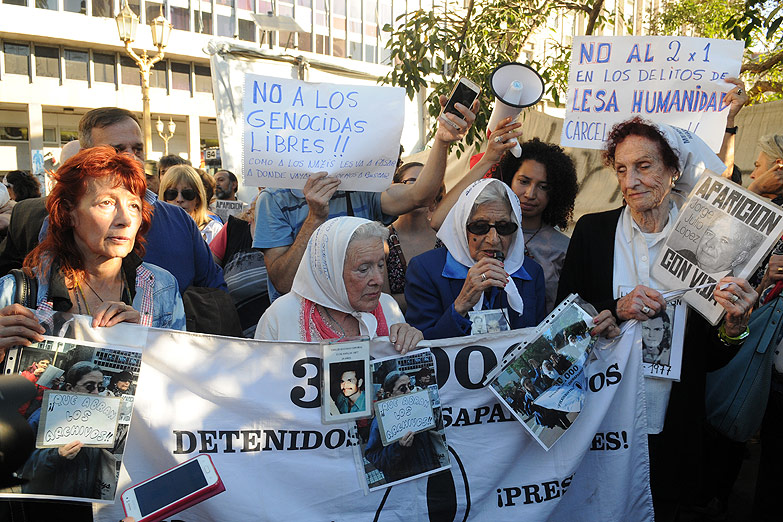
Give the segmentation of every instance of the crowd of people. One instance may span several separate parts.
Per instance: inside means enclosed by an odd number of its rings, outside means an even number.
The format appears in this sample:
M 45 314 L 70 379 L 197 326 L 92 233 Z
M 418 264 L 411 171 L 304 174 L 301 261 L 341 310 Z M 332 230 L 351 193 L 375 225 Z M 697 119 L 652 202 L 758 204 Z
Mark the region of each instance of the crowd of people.
M 426 163 L 400 164 L 392 184 L 381 193 L 341 191 L 339 179 L 315 172 L 301 189 L 264 189 L 224 222 L 216 212 L 215 201 L 236 201 L 240 181 L 226 169 L 211 176 L 178 156 L 161 157 L 155 172 L 145 172 L 141 129 L 135 115 L 120 108 L 90 110 L 79 123 L 79 143 L 61 157 L 51 192 L 42 198 L 35 178 L 23 172 L 8 173 L 0 186 L 0 270 L 5 276 L 0 279 L 0 360 L 8 348 L 43 340 L 34 309 L 91 315 L 93 327 L 108 327 L 123 322 L 183 330 L 197 323 L 220 323 L 234 315 L 240 336 L 256 339 L 317 342 L 356 336 L 387 337 L 401 354 L 414 349 L 420 341 L 485 333 L 486 312 L 493 312 L 502 331 L 538 325 L 563 298 L 575 292 L 597 308 L 591 336 L 617 337 L 620 323 L 633 319 L 644 323 L 645 360 L 661 363 L 673 327 L 665 313 L 664 287 L 652 276 L 651 265 L 677 218 L 684 191 L 693 184 L 694 167 L 733 174 L 734 133 L 728 128 L 721 154 L 698 155 L 672 140 L 668 127 L 633 118 L 614 126 L 604 146 L 605 165 L 615 172 L 624 203 L 620 208 L 581 217 L 568 237 L 578 185 L 575 164 L 560 146 L 534 139 L 522 143 L 519 157 L 511 153 L 522 126 L 508 118 L 491 131 L 486 151 L 447 193 L 443 182 L 449 145 L 462 139 L 475 120 L 478 101 L 472 108 L 456 104 L 460 115 L 442 114 Z M 753 308 L 783 290 L 783 256 L 772 255 L 753 282 L 729 275 L 719 281 L 713 297 L 727 312 L 716 328 L 694 313 L 688 314 L 680 382 L 645 378 L 652 495 L 657 520 L 677 520 L 685 506 L 703 505 L 714 496 L 705 478 L 704 391 L 706 372 L 725 364 L 739 350 Z M 750 189 L 780 204 L 783 199 L 783 135 L 762 138 Z M 546 425 L 570 426 L 568 418 L 554 417 L 533 404 L 540 386 L 528 376 L 511 402 Z M 355 407 L 364 381 L 354 370 L 341 373 L 341 411 Z M 772 453 L 780 437 L 783 385 L 778 384 L 765 427 Z M 207 314 L 187 296 L 199 289 L 230 296 L 231 307 Z M 415 447 L 422 436 L 410 434 L 386 449 L 373 442 L 367 452 L 381 460 L 405 447 Z M 731 122 L 747 99 L 742 82 L 731 80 L 734 86 L 726 95 Z M 535 367 L 539 379 L 555 380 L 563 370 L 555 358 Z M 406 375 L 388 375 L 382 389 L 389 396 L 404 392 Z M 94 368 L 83 375 L 68 375 L 63 385 L 77 389 Z M 96 380 L 119 394 L 129 379 L 104 382 L 102 373 Z M 775 482 L 773 465 L 782 459 L 770 456 L 763 488 Z M 26 370 L 31 381 L 47 367 L 43 359 Z M 58 457 L 72 461 L 79 448 L 70 448 Z

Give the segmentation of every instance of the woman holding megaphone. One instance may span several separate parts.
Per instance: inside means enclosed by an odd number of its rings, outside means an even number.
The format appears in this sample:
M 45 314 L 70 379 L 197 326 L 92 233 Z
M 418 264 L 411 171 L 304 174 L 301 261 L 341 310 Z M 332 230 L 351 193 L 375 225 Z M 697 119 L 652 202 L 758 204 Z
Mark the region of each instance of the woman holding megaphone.
M 577 189 L 577 178 L 573 161 L 559 146 L 542 142 L 536 138 L 520 144 L 521 154 L 517 157 L 509 152 L 517 146 L 517 138 L 522 135 L 520 123 L 513 122 L 514 117 L 507 117 L 499 122 L 490 134 L 487 150 L 474 166 L 444 198 L 433 213 L 431 224 L 437 231 L 462 192 L 472 183 L 484 177 L 500 178 L 519 197 L 521 209 L 521 226 L 524 236 L 525 254 L 539 263 L 544 270 L 546 289 L 546 311 L 551 311 L 556 304 L 556 296 L 559 277 L 569 242 L 568 237 L 556 228 L 564 230 L 572 216 Z

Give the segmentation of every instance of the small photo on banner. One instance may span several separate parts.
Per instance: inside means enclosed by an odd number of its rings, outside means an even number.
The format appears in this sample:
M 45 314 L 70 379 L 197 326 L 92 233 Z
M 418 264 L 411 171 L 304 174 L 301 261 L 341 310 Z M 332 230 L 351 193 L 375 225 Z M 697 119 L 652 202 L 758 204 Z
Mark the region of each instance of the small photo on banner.
M 565 300 L 536 328 L 536 332 L 508 353 L 497 367 L 489 373 L 485 381 L 492 391 L 545 450 L 549 450 L 574 422 L 583 408 L 586 387 L 584 370 L 595 340 L 589 333 L 593 325 L 592 318 L 596 313 L 592 306 L 573 294 Z
M 373 418 L 356 421 L 359 444 L 356 448 L 359 466 L 370 491 L 386 488 L 395 484 L 420 478 L 451 467 L 446 439 L 439 395 L 436 380 L 435 358 L 428 349 L 371 361 L 371 381 L 367 387 L 374 397 Z
M 24 482 L 20 485 L 0 490 L 0 498 L 38 498 L 113 503 L 133 408 L 133 402 L 141 364 L 141 350 L 59 337 L 44 336 L 44 340 L 25 347 L 14 347 L 12 356 L 7 359 L 3 374 L 20 374 L 35 384 L 36 395 L 18 410 L 33 431 L 36 447 L 17 473 Z

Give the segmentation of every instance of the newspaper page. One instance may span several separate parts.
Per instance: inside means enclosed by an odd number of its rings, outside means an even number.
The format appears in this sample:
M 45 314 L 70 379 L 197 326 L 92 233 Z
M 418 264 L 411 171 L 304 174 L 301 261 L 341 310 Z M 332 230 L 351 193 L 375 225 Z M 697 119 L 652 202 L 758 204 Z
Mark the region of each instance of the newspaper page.
M 653 265 L 652 276 L 669 288 L 694 287 L 717 282 L 726 275 L 747 279 L 774 246 L 783 231 L 783 210 L 765 199 L 724 178 L 706 171 L 688 197 L 680 212 L 674 228 Z M 717 325 L 725 311 L 713 298 L 715 285 L 707 287 L 685 293 L 683 299 L 713 325 Z
M 494 370 L 490 372 L 485 380 L 491 390 L 547 452 L 575 421 L 583 407 L 586 387 L 584 370 L 595 340 L 589 333 L 593 325 L 592 318 L 596 314 L 594 308 L 573 293 L 565 300 L 537 327 L 536 332 L 511 351 Z

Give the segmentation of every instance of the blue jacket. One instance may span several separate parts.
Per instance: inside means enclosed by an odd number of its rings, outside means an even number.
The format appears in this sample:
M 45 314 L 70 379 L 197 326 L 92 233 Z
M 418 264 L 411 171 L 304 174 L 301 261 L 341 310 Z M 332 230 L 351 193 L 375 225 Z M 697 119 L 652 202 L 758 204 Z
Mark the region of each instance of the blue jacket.
M 407 304 L 406 319 L 408 323 L 422 331 L 425 339 L 435 339 L 461 336 L 470 334 L 471 321 L 455 312 L 454 303 L 464 285 L 464 279 L 445 278 L 442 274 L 446 260 L 447 249 L 439 248 L 424 253 L 410 260 L 406 274 L 407 282 L 405 290 L 405 296 Z M 525 307 L 521 316 L 508 306 L 504 291 L 500 294 L 500 298 L 493 308 L 507 308 L 510 325 L 512 329 L 539 325 L 546 315 L 545 296 L 545 281 L 542 269 L 538 263 L 526 257 L 523 266 L 524 270 L 531 276 L 529 280 L 512 276 L 512 281 L 516 284 Z

